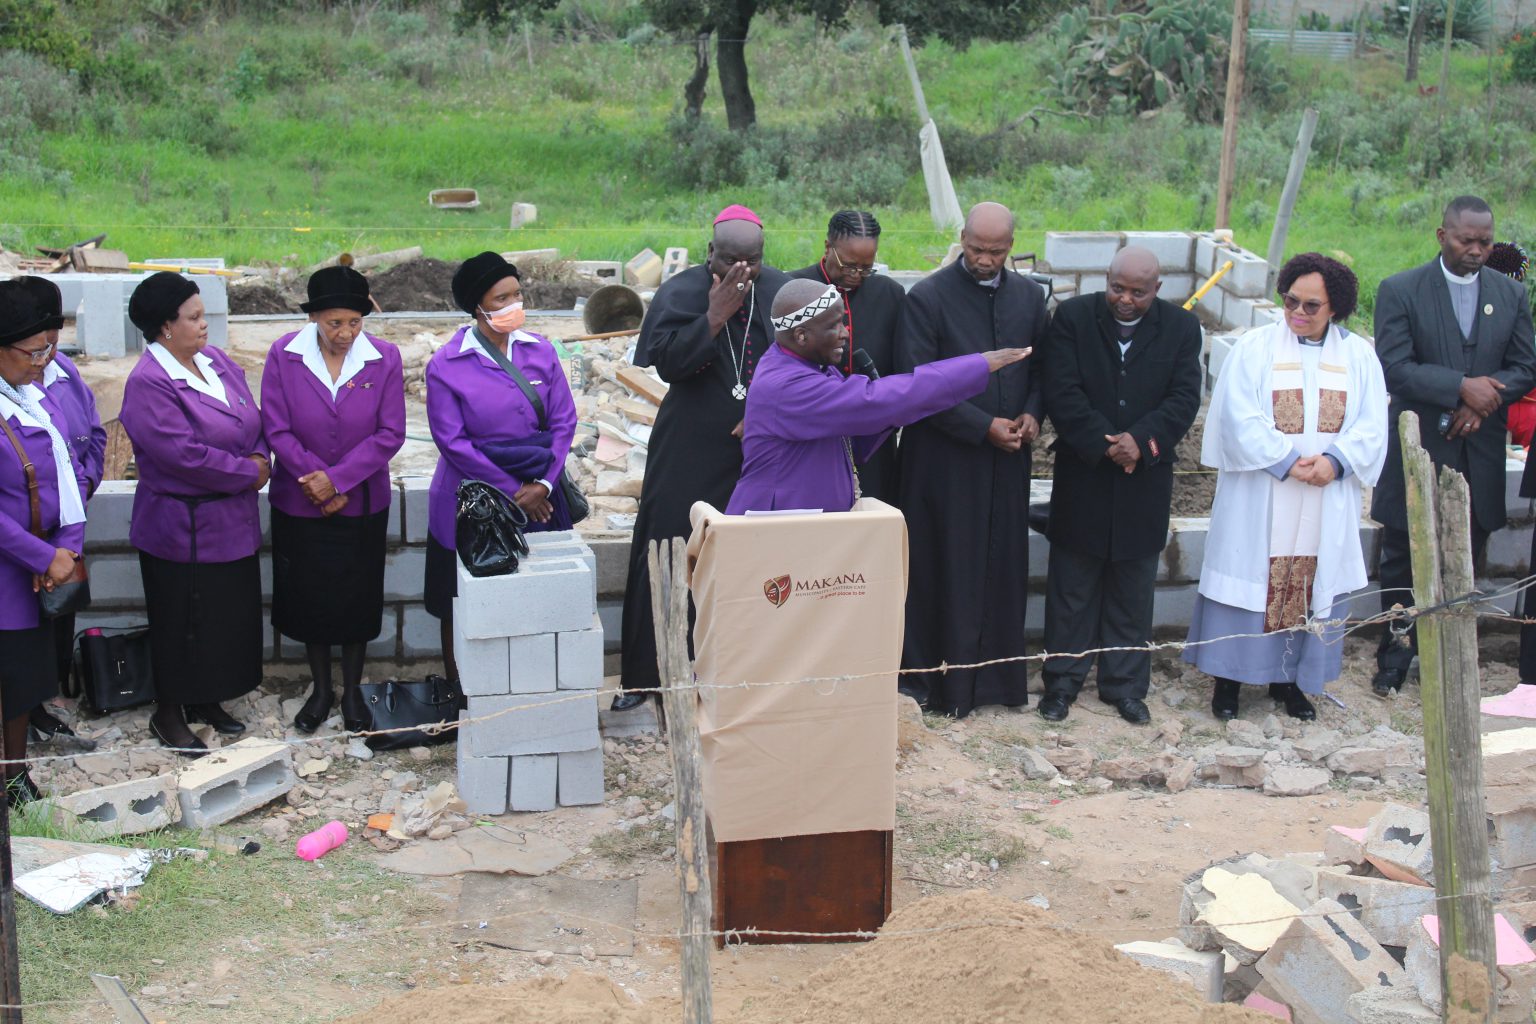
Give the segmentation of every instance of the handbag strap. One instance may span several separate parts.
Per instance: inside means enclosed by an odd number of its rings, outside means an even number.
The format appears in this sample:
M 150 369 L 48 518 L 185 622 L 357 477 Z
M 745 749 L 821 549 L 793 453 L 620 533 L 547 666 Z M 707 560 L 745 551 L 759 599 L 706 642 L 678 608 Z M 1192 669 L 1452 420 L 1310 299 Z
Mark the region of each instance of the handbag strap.
M 547 430 L 547 416 L 544 404 L 529 381 L 501 350 L 482 336 L 477 328 L 472 328 L 482 347 L 513 380 L 533 408 L 538 421 L 538 428 L 541 432 Z M 509 349 L 512 343 L 509 338 Z
M 4 416 L 0 416 L 0 424 L 21 462 L 27 485 L 31 523 L 30 530 L 35 536 L 41 538 L 45 537 L 41 524 L 39 485 L 35 468 L 15 433 Z

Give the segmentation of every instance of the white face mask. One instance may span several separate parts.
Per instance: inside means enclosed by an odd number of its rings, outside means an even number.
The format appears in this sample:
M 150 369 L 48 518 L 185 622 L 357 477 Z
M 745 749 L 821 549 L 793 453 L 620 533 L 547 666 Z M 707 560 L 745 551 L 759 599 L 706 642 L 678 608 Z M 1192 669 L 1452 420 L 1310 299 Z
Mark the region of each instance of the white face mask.
M 522 301 L 516 301 L 501 309 L 494 311 L 488 311 L 481 307 L 480 311 L 491 328 L 497 332 L 505 334 L 520 328 L 525 323 L 525 313 Z

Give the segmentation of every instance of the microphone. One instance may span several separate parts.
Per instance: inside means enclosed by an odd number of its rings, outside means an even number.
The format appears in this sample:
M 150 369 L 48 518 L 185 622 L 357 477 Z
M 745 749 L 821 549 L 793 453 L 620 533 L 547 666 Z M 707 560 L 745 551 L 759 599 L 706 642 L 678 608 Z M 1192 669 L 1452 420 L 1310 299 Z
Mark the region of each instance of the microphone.
M 872 358 L 865 349 L 855 349 L 853 356 L 853 372 L 866 376 L 872 380 L 880 380 L 880 374 L 877 369 Z

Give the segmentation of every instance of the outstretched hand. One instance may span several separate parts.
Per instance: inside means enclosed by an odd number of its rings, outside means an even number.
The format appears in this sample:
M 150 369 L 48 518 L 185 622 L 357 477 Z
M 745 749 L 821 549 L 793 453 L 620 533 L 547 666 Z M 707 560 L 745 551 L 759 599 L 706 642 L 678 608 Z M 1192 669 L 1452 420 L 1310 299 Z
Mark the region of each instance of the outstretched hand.
M 1023 348 L 1007 348 L 994 350 L 984 353 L 989 373 L 997 371 L 1004 367 L 1023 360 L 1032 353 L 1032 346 Z

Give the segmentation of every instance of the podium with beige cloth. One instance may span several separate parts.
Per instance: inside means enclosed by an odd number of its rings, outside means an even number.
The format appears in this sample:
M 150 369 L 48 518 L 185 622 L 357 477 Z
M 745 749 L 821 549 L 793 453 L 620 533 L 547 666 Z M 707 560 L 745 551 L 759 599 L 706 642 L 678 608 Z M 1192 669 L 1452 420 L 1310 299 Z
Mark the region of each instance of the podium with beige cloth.
M 863 499 L 850 512 L 729 516 L 702 502 L 691 510 L 690 584 L 697 613 L 694 636 L 704 803 L 710 832 L 716 931 L 757 930 L 739 937 L 746 942 L 818 941 L 811 936 L 781 934 L 874 931 L 891 909 L 892 840 L 895 814 L 896 686 L 901 653 L 907 574 L 906 526 L 900 511 L 874 499 Z

